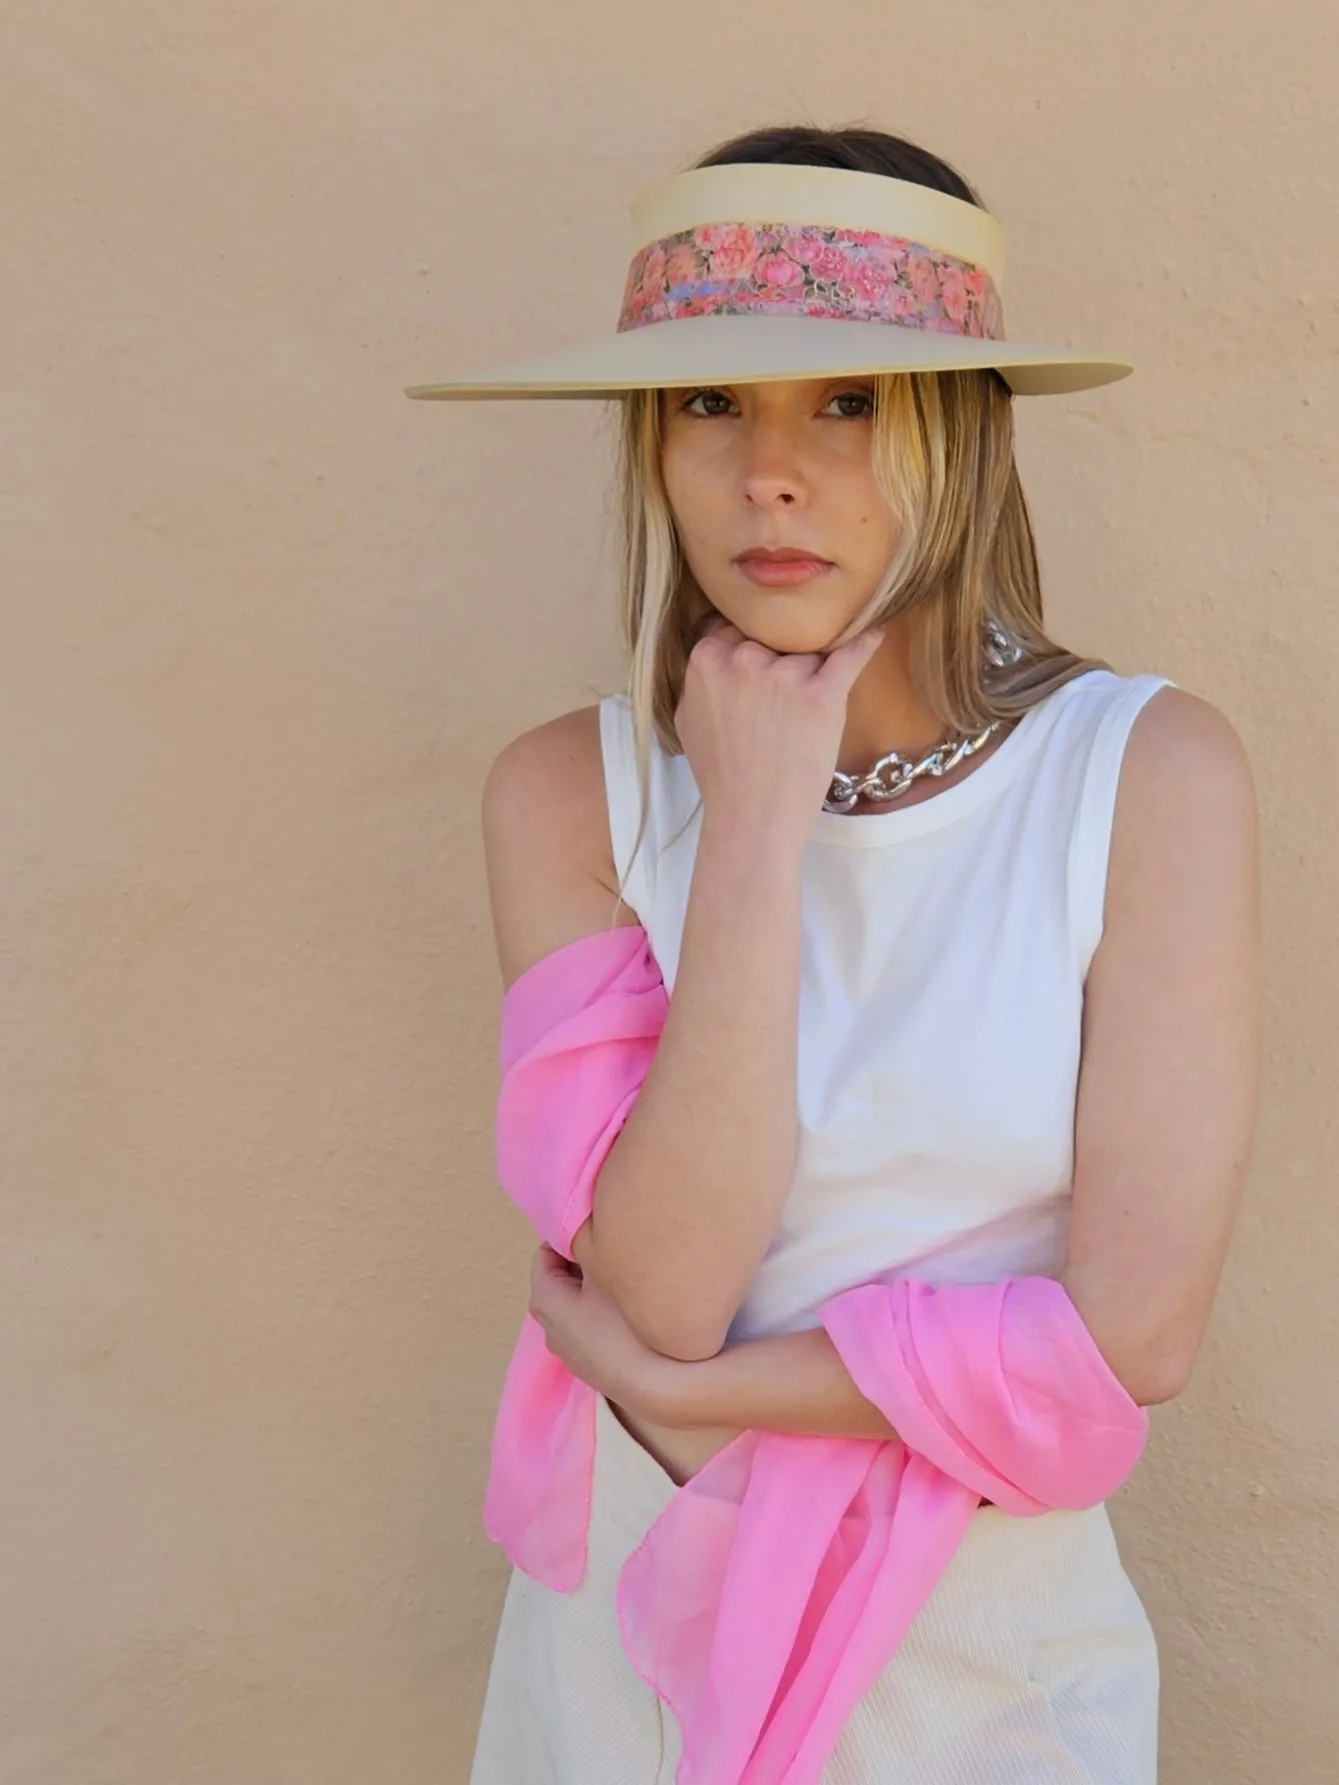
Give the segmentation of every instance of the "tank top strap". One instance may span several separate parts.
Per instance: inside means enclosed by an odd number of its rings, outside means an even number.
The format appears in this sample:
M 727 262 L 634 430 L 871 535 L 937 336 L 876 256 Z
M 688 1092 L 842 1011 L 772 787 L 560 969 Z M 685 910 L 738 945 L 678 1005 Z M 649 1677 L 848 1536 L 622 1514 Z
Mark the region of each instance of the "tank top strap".
M 608 818 L 615 869 L 623 883 L 623 899 L 641 921 L 670 990 L 674 983 L 702 815 L 700 796 L 686 756 L 666 753 L 653 729 L 649 742 L 647 818 L 641 843 L 634 853 L 641 813 L 632 706 L 625 691 L 603 697 L 599 707 Z
M 1119 780 L 1127 743 L 1137 716 L 1155 693 L 1174 684 L 1169 678 L 1151 673 L 1102 680 L 1113 691 L 1101 699 L 1091 731 L 1071 843 L 1069 874 L 1071 932 L 1079 973 L 1085 977 L 1103 935 L 1109 860 Z
M 631 705 L 625 693 L 616 693 L 604 696 L 599 703 L 600 733 L 606 801 L 614 865 L 624 901 L 646 925 L 651 903 L 651 877 L 648 869 L 655 850 L 655 801 L 653 788 L 648 829 L 634 860 L 633 855 L 641 814 Z M 653 780 L 656 768 L 654 739 L 651 768 Z

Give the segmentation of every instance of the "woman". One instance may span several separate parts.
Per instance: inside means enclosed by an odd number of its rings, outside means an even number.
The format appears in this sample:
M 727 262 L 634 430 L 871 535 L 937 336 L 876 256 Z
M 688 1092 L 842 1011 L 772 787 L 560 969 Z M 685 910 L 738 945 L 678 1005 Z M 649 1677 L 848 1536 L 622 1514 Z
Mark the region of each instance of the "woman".
M 614 922 L 642 927 L 671 998 L 650 1069 L 600 1168 L 595 1205 L 564 1256 L 537 1251 L 530 1303 L 551 1354 L 596 1392 L 596 1433 L 585 1574 L 569 1593 L 512 1573 L 476 1748 L 472 1785 L 667 1785 L 680 1765 L 683 1730 L 622 1651 L 619 1576 L 659 1515 L 745 1432 L 897 1443 L 899 1430 L 858 1387 L 817 1311 L 850 1287 L 907 1276 L 937 1286 L 1049 1277 L 1062 1287 L 1112 1380 L 1138 1410 L 1169 1401 L 1186 1385 L 1219 1279 L 1254 1127 L 1259 1013 L 1255 796 L 1240 741 L 1218 710 L 1155 674 L 1120 676 L 1047 635 L 1031 528 L 1012 453 L 1012 396 L 1087 388 L 1125 374 L 1121 363 L 1004 343 L 998 286 L 1003 242 L 970 186 L 935 155 L 875 131 L 772 128 L 731 141 L 646 197 L 616 339 L 411 395 L 615 395 L 622 406 L 629 690 L 529 731 L 504 748 L 486 780 L 483 819 L 495 930 L 506 987 Z M 886 1665 L 850 1712 L 820 1774 L 827 1785 L 885 1779 L 904 1785 L 1147 1785 L 1156 1778 L 1158 1667 L 1152 1628 L 1118 1557 L 1104 1503 L 1016 1518 L 981 1494 L 959 1544 Z M 756 1759 L 727 1778 L 801 1778 Z

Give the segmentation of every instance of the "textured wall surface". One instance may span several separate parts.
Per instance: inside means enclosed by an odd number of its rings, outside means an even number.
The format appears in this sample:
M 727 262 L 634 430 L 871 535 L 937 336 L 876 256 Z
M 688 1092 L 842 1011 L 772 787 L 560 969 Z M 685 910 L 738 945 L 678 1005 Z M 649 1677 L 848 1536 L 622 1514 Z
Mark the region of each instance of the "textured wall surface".
M 1130 353 L 1136 376 L 1102 391 L 1018 404 L 1023 470 L 1039 531 L 1054 630 L 1124 669 L 1154 668 L 1224 706 L 1248 741 L 1264 803 L 1271 1014 L 1263 1116 L 1247 1197 L 1214 1322 L 1189 1391 L 1156 1413 L 1150 1454 L 1112 1513 L 1163 1645 L 1165 1785 L 1331 1785 L 1339 1775 L 1335 1219 L 1337 669 L 1334 12 L 1327 2 L 1088 6 L 1069 0 L 638 5 L 321 0 L 12 0 L 0 16 L 3 170 L 0 499 L 7 641 L 0 659 L 0 1074 L 0 1349 L 5 1461 L 0 1473 L 0 1781 L 33 1785 L 463 1785 L 505 1574 L 479 1523 L 490 1418 L 524 1300 L 528 1239 L 491 1175 L 498 982 L 477 830 L 480 778 L 508 736 L 619 685 L 606 509 L 610 435 L 600 405 L 414 405 L 401 386 L 614 326 L 634 193 L 729 132 L 768 121 L 869 122 L 916 136 L 963 167 L 1007 228 L 1009 333 Z

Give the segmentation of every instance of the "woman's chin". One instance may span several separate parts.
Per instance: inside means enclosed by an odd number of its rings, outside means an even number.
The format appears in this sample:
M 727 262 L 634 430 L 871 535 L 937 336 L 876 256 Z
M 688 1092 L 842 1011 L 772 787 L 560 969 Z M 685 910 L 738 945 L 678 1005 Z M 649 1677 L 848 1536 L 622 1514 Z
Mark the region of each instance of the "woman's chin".
M 800 654 L 825 653 L 831 650 L 856 610 L 834 618 L 829 603 L 818 604 L 811 594 L 806 601 L 804 589 L 757 591 L 752 599 L 731 599 L 729 606 L 711 601 L 711 606 L 745 635 L 778 654 Z
M 816 627 L 811 624 L 756 623 L 749 625 L 736 621 L 742 631 L 774 652 L 786 655 L 824 653 L 829 652 L 840 633 L 840 628 Z

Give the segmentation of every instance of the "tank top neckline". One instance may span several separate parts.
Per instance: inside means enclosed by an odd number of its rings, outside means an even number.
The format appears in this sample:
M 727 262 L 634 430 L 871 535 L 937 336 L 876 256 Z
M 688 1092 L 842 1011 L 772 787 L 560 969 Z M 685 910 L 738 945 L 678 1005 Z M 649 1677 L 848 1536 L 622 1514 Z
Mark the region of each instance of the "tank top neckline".
M 1046 715 L 1078 684 L 1099 671 L 1088 670 L 1061 685 L 1025 712 L 990 757 L 964 778 L 910 807 L 892 807 L 886 811 L 847 815 L 819 810 L 810 834 L 810 841 L 842 847 L 866 847 L 887 845 L 923 835 L 947 825 L 987 801 L 1006 786 L 1025 765 L 1042 739 Z
M 848 815 L 818 810 L 807 841 L 818 845 L 845 848 L 885 847 L 931 833 L 959 819 L 1003 790 L 1024 767 L 1044 737 L 1048 718 L 1079 684 L 1112 672 L 1093 668 L 1071 678 L 1025 712 L 992 755 L 964 778 L 910 807 L 893 807 L 886 811 Z M 673 774 L 693 779 L 685 755 L 666 756 L 652 732 L 652 751 Z M 629 697 L 625 689 L 613 698 L 630 712 Z

